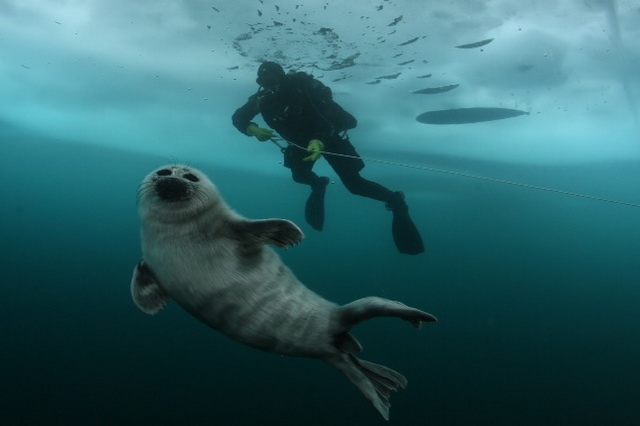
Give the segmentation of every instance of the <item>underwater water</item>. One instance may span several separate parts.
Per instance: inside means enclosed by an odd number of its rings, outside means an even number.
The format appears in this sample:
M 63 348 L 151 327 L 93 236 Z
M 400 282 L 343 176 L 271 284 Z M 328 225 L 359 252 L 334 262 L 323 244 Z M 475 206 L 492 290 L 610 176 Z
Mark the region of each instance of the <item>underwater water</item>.
M 173 303 L 153 317 L 140 312 L 131 299 L 129 287 L 133 268 L 141 257 L 136 192 L 144 175 L 165 164 L 186 163 L 206 173 L 232 208 L 250 219 L 277 217 L 293 220 L 307 235 L 299 245 L 277 252 L 302 282 L 325 298 L 343 304 L 371 295 L 398 300 L 439 317 L 418 331 L 397 318 L 374 319 L 352 330 L 364 347 L 361 358 L 393 368 L 407 377 L 409 387 L 391 395 L 390 425 L 631 426 L 640 424 L 640 143 L 638 118 L 640 11 L 633 1 L 450 2 L 427 6 L 408 0 L 370 2 L 204 2 L 158 1 L 28 2 L 0 0 L 0 199 L 1 282 L 0 287 L 0 425 L 262 426 L 279 425 L 387 425 L 363 395 L 341 373 L 319 360 L 283 357 L 243 346 L 204 326 Z M 362 176 L 404 193 L 427 250 L 416 257 L 398 253 L 391 238 L 391 214 L 382 203 L 349 194 L 323 158 L 314 167 L 319 174 L 329 176 L 324 231 L 313 231 L 303 219 L 308 188 L 293 183 L 277 148 L 240 135 L 231 125 L 231 114 L 256 90 L 255 69 L 260 60 L 277 58 L 289 68 L 310 71 L 334 90 L 334 98 L 357 117 L 360 125 L 349 134 L 366 163 Z M 431 125 L 415 119 L 427 111 L 468 109 L 520 111 L 514 116 L 490 122 Z
M 412 213 L 426 241 L 427 253 L 413 257 L 396 253 L 390 238 L 390 215 L 380 204 L 351 196 L 337 183 L 328 188 L 326 229 L 320 234 L 308 228 L 302 217 L 303 193 L 283 175 L 269 179 L 205 165 L 201 167 L 219 187 L 230 205 L 248 217 L 287 217 L 301 225 L 308 237 L 299 245 L 280 254 L 306 285 L 339 304 L 370 294 L 404 301 L 438 316 L 438 324 L 425 324 L 421 332 L 396 319 L 377 319 L 358 326 L 353 332 L 365 347 L 362 358 L 387 365 L 408 376 L 409 387 L 392 396 L 391 423 L 401 425 L 516 425 L 631 425 L 637 422 L 640 341 L 638 307 L 640 273 L 638 209 L 495 184 L 483 184 L 417 172 L 396 173 L 373 165 L 364 169 L 394 184 L 410 177 L 432 187 L 447 186 L 454 199 L 409 199 Z M 1 214 L 4 270 L 0 316 L 3 325 L 1 423 L 9 425 L 161 425 L 384 424 L 373 408 L 342 375 L 320 361 L 279 357 L 244 347 L 201 325 L 173 303 L 154 318 L 139 312 L 129 297 L 129 279 L 140 254 L 135 195 L 140 178 L 166 160 L 106 149 L 13 137 L 3 153 Z M 616 163 L 559 171 L 552 168 L 529 169 L 528 176 L 561 176 L 564 181 L 589 182 L 594 172 L 599 178 L 584 187 L 604 192 L 613 185 L 621 199 L 638 196 L 633 183 L 640 177 L 638 163 Z

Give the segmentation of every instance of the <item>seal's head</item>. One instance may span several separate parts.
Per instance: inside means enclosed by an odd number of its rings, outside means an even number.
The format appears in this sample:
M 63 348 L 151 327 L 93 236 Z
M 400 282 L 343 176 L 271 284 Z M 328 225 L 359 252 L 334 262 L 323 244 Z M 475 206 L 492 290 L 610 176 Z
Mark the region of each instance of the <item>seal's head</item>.
M 199 215 L 203 209 L 208 208 L 217 198 L 217 190 L 204 174 L 197 170 L 181 165 L 166 165 L 148 174 L 141 183 L 138 192 L 139 209 L 142 217 L 159 216 L 169 216 L 182 217 L 186 215 Z

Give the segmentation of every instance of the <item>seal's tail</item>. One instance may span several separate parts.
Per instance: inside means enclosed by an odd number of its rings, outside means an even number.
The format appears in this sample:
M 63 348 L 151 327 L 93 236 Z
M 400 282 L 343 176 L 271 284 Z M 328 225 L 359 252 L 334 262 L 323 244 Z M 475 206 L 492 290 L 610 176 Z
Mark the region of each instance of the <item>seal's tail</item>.
M 360 359 L 351 354 L 345 354 L 341 357 L 327 360 L 346 375 L 362 392 L 384 418 L 385 420 L 389 420 L 390 396 L 390 392 L 401 388 L 405 388 L 407 384 L 406 378 L 401 374 L 387 367 Z
M 407 380 L 403 375 L 387 367 L 359 359 L 354 354 L 361 351 L 362 347 L 356 339 L 348 332 L 351 328 L 359 323 L 375 317 L 396 317 L 408 321 L 419 329 L 423 322 L 437 322 L 436 318 L 428 313 L 407 306 L 401 303 L 377 297 L 367 297 L 350 303 L 337 309 L 336 326 L 334 337 L 334 344 L 342 353 L 334 358 L 326 360 L 344 373 L 363 393 L 385 419 L 389 420 L 389 402 L 390 392 L 407 386 Z

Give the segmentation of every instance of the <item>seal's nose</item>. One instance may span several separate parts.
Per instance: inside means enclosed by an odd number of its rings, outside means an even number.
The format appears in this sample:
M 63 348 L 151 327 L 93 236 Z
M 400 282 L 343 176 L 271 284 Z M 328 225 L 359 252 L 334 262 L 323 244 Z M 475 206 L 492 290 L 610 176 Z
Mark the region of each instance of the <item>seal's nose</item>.
M 155 188 L 159 197 L 165 200 L 170 201 L 179 201 L 187 198 L 188 194 L 188 185 L 180 179 L 172 177 L 168 177 L 166 178 L 160 179 L 155 183 Z

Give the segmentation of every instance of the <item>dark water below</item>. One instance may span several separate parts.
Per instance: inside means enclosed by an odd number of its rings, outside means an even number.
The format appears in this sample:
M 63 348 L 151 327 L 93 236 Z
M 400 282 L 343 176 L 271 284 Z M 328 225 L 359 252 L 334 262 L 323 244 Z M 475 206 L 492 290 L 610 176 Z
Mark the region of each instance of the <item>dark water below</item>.
M 268 178 L 234 169 L 216 167 L 194 163 L 211 177 L 233 207 L 248 217 L 286 217 L 298 222 L 309 236 L 300 246 L 281 253 L 286 262 L 309 287 L 340 304 L 369 294 L 397 299 L 435 314 L 441 320 L 418 331 L 397 320 L 379 319 L 359 326 L 354 333 L 366 348 L 361 358 L 393 367 L 408 377 L 410 386 L 392 397 L 391 425 L 640 425 L 640 224 L 639 209 L 453 177 L 373 166 L 366 168 L 368 176 L 407 192 L 414 217 L 428 246 L 428 253 L 414 258 L 397 254 L 390 239 L 390 215 L 379 203 L 351 196 L 338 184 L 329 187 L 325 232 L 313 232 L 303 221 L 302 208 L 306 190 L 290 182 L 285 170 Z M 354 386 L 327 365 L 314 360 L 285 358 L 243 347 L 204 327 L 174 305 L 152 318 L 135 308 L 129 297 L 130 275 L 140 255 L 135 199 L 136 185 L 146 173 L 168 161 L 162 158 L 16 136 L 2 146 L 0 226 L 2 246 L 0 385 L 0 425 L 381 425 L 385 423 Z M 640 202 L 638 163 L 605 163 L 571 167 L 524 167 L 435 159 L 439 164 L 475 172 Z

